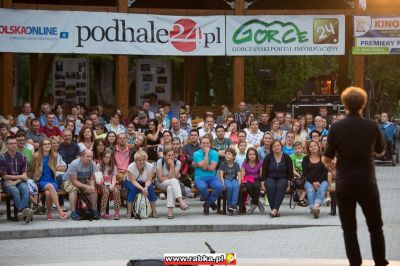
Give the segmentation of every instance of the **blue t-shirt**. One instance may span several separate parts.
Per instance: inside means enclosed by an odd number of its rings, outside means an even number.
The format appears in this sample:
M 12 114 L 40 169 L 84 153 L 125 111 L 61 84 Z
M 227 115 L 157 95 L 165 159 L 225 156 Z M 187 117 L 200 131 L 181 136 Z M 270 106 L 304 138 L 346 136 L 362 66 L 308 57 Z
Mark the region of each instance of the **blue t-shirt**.
M 195 180 L 197 180 L 199 178 L 206 176 L 216 176 L 216 169 L 213 171 L 208 171 L 204 170 L 199 167 L 195 167 Z M 193 154 L 193 160 L 196 164 L 200 162 L 204 159 L 205 155 L 202 149 L 200 149 Z M 211 149 L 210 148 L 209 155 L 209 160 L 208 164 L 210 164 L 212 162 L 218 163 L 219 157 L 218 159 L 218 154 L 215 150 Z
M 289 148 L 285 145 L 284 144 L 283 151 L 284 153 L 290 156 L 293 154 L 294 154 L 294 149 L 293 145 L 291 148 Z

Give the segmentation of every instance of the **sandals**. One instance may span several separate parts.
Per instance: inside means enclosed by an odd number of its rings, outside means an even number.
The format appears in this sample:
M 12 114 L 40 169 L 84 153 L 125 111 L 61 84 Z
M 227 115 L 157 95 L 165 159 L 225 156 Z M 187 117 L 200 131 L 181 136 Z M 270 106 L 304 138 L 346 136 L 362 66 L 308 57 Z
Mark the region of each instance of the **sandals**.
M 47 214 L 47 221 L 52 221 L 53 220 L 52 213 L 51 212 Z
M 125 216 L 125 219 L 132 219 L 132 215 L 127 213 Z
M 168 215 L 167 218 L 170 219 L 174 219 L 174 215 L 172 214 L 173 215 Z
M 155 218 L 159 218 L 158 214 L 156 213 L 158 212 L 152 212 L 151 217 Z
M 182 212 L 183 211 L 186 211 L 190 209 L 190 206 L 188 205 L 184 208 L 181 207 Z
M 307 206 L 307 202 L 305 200 L 301 200 L 296 204 L 299 206 L 306 207 Z

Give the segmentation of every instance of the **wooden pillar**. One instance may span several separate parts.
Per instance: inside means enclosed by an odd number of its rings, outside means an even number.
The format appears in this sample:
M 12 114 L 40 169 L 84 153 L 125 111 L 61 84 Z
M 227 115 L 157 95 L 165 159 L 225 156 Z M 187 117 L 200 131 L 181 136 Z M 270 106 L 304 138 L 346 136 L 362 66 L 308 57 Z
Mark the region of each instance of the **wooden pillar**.
M 238 106 L 240 101 L 244 101 L 244 57 L 242 56 L 235 56 L 233 59 L 233 109 L 236 110 Z M 236 0 L 235 3 L 235 15 L 244 15 L 245 13 L 244 0 Z
M 32 104 L 39 101 L 36 99 L 40 96 L 35 92 L 35 85 L 38 73 L 39 64 L 40 64 L 39 58 L 39 54 L 30 54 L 29 57 L 29 95 L 29 100 Z M 37 106 L 32 105 L 33 109 L 33 110 L 37 111 Z
M 1 115 L 9 115 L 9 114 L 13 115 L 13 109 L 14 111 L 13 102 L 13 53 L 0 53 L 0 112 Z M 12 8 L 12 0 L 2 0 L 2 6 L 0 1 L 0 6 L 4 8 Z
M 0 56 L 0 100 L 0 114 L 4 116 L 5 115 L 13 115 L 13 77 L 13 53 L 2 53 Z
M 349 69 L 350 55 L 352 54 L 353 38 L 352 33 L 353 35 L 353 25 L 354 21 L 352 16 L 347 15 L 345 18 L 345 34 L 346 32 L 345 41 L 345 55 L 337 56 L 337 61 L 339 65 L 339 69 L 338 78 L 337 84 L 339 88 L 339 93 L 341 93 L 346 87 L 350 85 L 348 81 L 348 73 Z
M 362 55 L 355 55 L 354 57 L 353 55 L 354 74 L 353 73 L 354 77 L 353 79 L 354 81 L 354 86 L 364 88 L 364 69 L 365 57 Z
M 115 59 L 115 77 L 116 99 L 116 108 L 120 109 L 125 116 L 129 115 L 128 114 L 129 106 L 129 77 L 128 72 L 129 64 L 127 55 L 117 55 Z M 128 13 L 128 5 L 127 0 L 118 0 L 117 3 L 118 11 L 121 13 Z
M 192 105 L 194 104 L 194 92 L 197 87 L 196 87 L 198 79 L 198 70 L 200 63 L 201 57 L 195 56 L 188 56 L 184 57 L 184 99 L 187 104 Z

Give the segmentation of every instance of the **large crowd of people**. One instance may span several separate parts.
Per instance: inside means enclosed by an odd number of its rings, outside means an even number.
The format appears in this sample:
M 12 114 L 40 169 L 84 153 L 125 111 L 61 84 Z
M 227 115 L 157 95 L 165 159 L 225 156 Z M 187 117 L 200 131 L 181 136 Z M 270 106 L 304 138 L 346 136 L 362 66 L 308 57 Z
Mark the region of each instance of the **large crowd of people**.
M 22 113 L 15 118 L 11 115 L 0 118 L 0 173 L 3 191 L 12 197 L 19 218 L 27 223 L 31 222 L 33 215 L 47 210 L 47 220 L 53 220 L 52 211 L 55 205 L 60 219 L 69 217 L 75 221 L 82 218 L 76 208 L 78 193 L 86 194 L 91 202 L 93 219 L 121 219 L 121 203 L 126 199 L 127 209 L 123 216 L 127 219 L 133 218 L 133 203 L 137 194 L 142 193 L 150 201 L 152 217 L 157 218 L 156 198 L 166 199 L 167 217 L 173 219 L 175 206 L 186 212 L 190 207 L 185 201 L 185 197 L 194 197 L 193 188 L 197 189 L 203 203 L 203 214 L 208 216 L 211 210 L 216 210 L 216 200 L 225 189 L 227 197 L 228 213 L 234 215 L 239 213 L 239 204 L 245 204 L 247 214 L 252 214 L 257 210 L 265 213 L 265 206 L 269 206 L 270 217 L 279 217 L 281 205 L 292 180 L 298 179 L 303 187 L 295 197 L 299 206 L 308 207 L 312 216 L 318 219 L 321 205 L 330 203 L 328 188 L 334 181 L 334 174 L 325 168 L 321 160 L 331 125 L 346 116 L 342 114 L 328 114 L 327 109 L 322 106 L 316 116 L 310 113 L 294 118 L 288 113 L 278 111 L 272 114 L 267 112 L 252 114 L 244 101 L 239 104 L 237 112 L 233 112 L 225 105 L 221 106 L 221 114 L 206 112 L 201 122 L 195 122 L 190 106 L 178 101 L 162 105 L 146 100 L 131 114 L 124 117 L 119 109 L 110 114 L 105 113 L 101 105 L 89 110 L 79 105 L 73 106 L 67 113 L 60 104 L 53 108 L 47 103 L 42 104 L 39 115 L 32 114 L 30 102 L 23 103 Z M 382 130 L 389 128 L 394 130 L 386 130 L 387 141 L 393 141 L 397 129 L 388 120 L 388 113 L 382 113 L 380 122 Z M 64 200 L 58 197 L 57 191 L 67 191 L 71 210 L 64 208 Z M 114 199 L 114 213 L 107 212 L 109 199 Z M 40 192 L 44 192 L 45 206 L 41 206 Z M 244 186 L 246 193 L 239 203 L 239 196 Z M 260 194 L 266 194 L 265 200 L 261 200 Z M 157 196 L 157 190 L 163 191 Z

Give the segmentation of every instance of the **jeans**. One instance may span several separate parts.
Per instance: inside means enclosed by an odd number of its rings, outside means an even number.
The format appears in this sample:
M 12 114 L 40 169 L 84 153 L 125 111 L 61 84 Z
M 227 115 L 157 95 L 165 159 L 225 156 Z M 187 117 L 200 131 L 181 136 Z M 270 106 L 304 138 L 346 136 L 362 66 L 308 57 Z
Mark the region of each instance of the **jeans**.
M 195 180 L 195 184 L 201 196 L 205 201 L 205 204 L 209 206 L 215 203 L 218 197 L 222 191 L 223 190 L 223 186 L 219 178 L 215 176 L 203 176 L 201 177 L 200 177 Z M 210 194 L 208 191 L 208 187 L 209 187 L 214 190 Z
M 314 206 L 315 203 L 317 203 L 321 206 L 323 202 L 325 196 L 325 192 L 327 191 L 329 185 L 327 181 L 322 181 L 324 182 L 320 183 L 320 187 L 316 191 L 313 185 L 309 182 L 307 180 L 304 186 L 305 190 L 306 190 L 307 196 L 308 205 L 310 208 Z
M 249 182 L 245 184 L 246 188 L 246 190 L 250 196 L 251 198 L 251 204 L 257 206 L 259 202 L 261 181 L 258 177 L 257 179 L 255 179 L 253 183 L 249 183 Z
M 382 229 L 383 223 L 381 216 L 380 198 L 378 188 L 376 183 L 368 183 L 360 185 L 355 185 L 341 184 L 337 182 L 336 185 L 336 193 L 340 220 L 341 220 L 347 256 L 351 266 L 356 265 L 362 265 L 362 260 L 357 235 L 356 206 L 357 202 L 359 204 L 364 214 L 370 235 L 370 239 L 373 258 L 376 266 L 388 265 L 388 262 L 385 258 L 385 243 L 383 231 Z
M 125 180 L 124 185 L 124 187 L 128 189 L 127 201 L 128 203 L 132 203 L 134 200 L 136 196 L 139 191 L 129 180 Z M 148 188 L 148 195 L 147 197 L 150 202 L 154 202 L 156 201 L 156 197 L 153 184 L 151 184 Z M 144 187 L 146 185 L 143 183 L 139 183 L 140 185 Z
M 268 201 L 269 201 L 271 210 L 275 209 L 279 210 L 284 198 L 288 184 L 288 180 L 285 178 L 275 179 L 271 178 L 267 178 L 266 181 L 266 186 Z
M 61 191 L 62 187 L 64 174 L 60 174 L 56 176 L 56 182 L 58 186 L 58 191 Z M 59 198 L 59 202 L 61 206 L 64 206 L 64 198 L 61 196 L 57 197 Z
M 227 206 L 237 206 L 238 204 L 239 186 L 238 180 L 236 179 L 226 178 L 224 179 L 225 191 L 226 189 Z
M 22 181 L 15 186 L 8 186 L 5 188 L 5 192 L 7 192 L 13 198 L 14 204 L 18 211 L 19 212 L 26 208 L 28 208 L 29 204 L 29 186 L 26 182 Z

